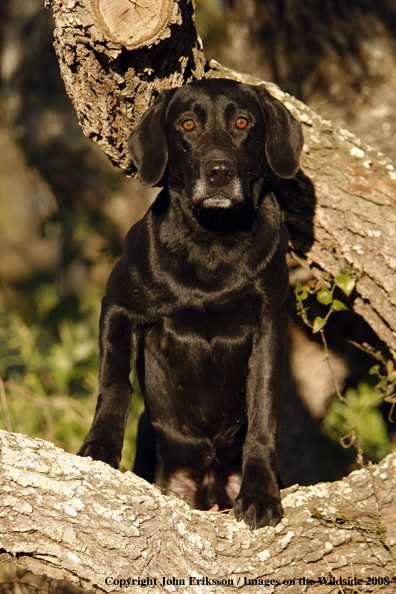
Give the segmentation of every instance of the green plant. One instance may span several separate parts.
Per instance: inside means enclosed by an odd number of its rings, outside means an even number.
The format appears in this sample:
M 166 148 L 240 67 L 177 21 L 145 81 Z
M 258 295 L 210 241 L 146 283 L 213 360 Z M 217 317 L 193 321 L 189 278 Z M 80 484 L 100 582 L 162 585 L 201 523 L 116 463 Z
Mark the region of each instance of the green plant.
M 325 416 L 322 425 L 323 433 L 332 440 L 340 443 L 343 448 L 356 447 L 358 463 L 363 464 L 364 455 L 374 461 L 378 461 L 393 449 L 393 445 L 389 437 L 386 425 L 379 407 L 383 401 L 392 404 L 389 416 L 390 421 L 396 401 L 396 374 L 392 361 L 387 361 L 380 352 L 366 344 L 360 345 L 351 341 L 357 347 L 376 358 L 378 363 L 369 370 L 370 375 L 377 376 L 379 380 L 374 386 L 368 381 L 362 381 L 354 388 L 350 386 L 343 395 L 331 366 L 324 329 L 332 313 L 350 309 L 345 304 L 334 296 L 337 287 L 348 298 L 354 289 L 356 280 L 348 269 L 341 269 L 340 274 L 331 281 L 321 282 L 314 278 L 303 285 L 298 281 L 295 290 L 297 313 L 314 334 L 319 333 L 321 337 L 327 362 L 333 378 L 336 396 Z M 316 316 L 312 322 L 309 318 L 306 301 L 310 295 L 314 295 L 319 303 L 329 308 L 324 316 Z
M 99 362 L 98 349 L 98 322 L 100 301 L 93 293 L 78 301 L 74 316 L 64 315 L 62 303 L 52 287 L 42 287 L 36 298 L 36 320 L 28 325 L 19 313 L 9 312 L 0 316 L 0 428 L 44 438 L 71 452 L 77 451 L 89 429 L 93 418 L 98 391 Z M 127 427 L 121 466 L 122 470 L 131 470 L 134 457 L 138 418 L 143 410 L 143 403 L 135 372 L 131 376 L 135 394 Z
M 336 276 L 331 284 L 325 285 L 316 279 L 311 280 L 302 285 L 298 280 L 295 289 L 295 294 L 297 306 L 297 313 L 303 320 L 306 325 L 311 328 L 313 333 L 321 332 L 327 323 L 331 314 L 335 312 L 350 309 L 341 301 L 333 296 L 337 286 L 349 298 L 355 286 L 356 280 L 348 273 L 346 269 L 342 269 L 340 275 Z M 317 302 L 330 307 L 324 317 L 318 316 L 311 322 L 308 317 L 308 309 L 304 306 L 304 302 L 310 295 L 316 295 Z
M 393 450 L 393 445 L 389 437 L 386 424 L 378 407 L 379 402 L 383 400 L 383 396 L 376 388 L 365 381 L 361 381 L 356 387 L 349 387 L 341 399 L 334 398 L 323 420 L 322 425 L 323 432 L 335 442 L 340 441 L 343 447 L 350 447 L 354 442 L 358 442 L 365 455 L 371 460 L 377 462 Z

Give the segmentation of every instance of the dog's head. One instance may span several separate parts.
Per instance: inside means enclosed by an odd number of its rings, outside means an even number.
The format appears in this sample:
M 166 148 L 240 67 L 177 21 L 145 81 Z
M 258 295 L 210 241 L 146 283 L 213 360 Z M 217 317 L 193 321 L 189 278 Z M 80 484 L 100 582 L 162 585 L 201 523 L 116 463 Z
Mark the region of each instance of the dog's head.
M 252 193 L 254 184 L 263 177 L 268 166 L 281 178 L 293 178 L 299 169 L 299 157 L 303 142 L 301 127 L 284 106 L 270 95 L 263 86 L 252 86 L 225 79 L 210 79 L 191 83 L 180 88 L 163 91 L 157 101 L 146 113 L 129 137 L 129 149 L 141 182 L 146 186 L 165 185 L 186 191 L 193 207 L 230 209 L 239 205 Z

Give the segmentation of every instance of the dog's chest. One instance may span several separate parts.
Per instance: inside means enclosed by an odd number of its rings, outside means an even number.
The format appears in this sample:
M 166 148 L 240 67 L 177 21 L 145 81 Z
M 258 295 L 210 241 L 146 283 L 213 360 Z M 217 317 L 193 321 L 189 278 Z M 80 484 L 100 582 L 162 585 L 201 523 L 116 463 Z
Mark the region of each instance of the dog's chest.
M 237 421 L 245 407 L 245 392 L 254 332 L 258 330 L 258 312 L 252 312 L 249 307 L 241 307 L 235 311 L 211 313 L 192 311 L 179 312 L 176 316 L 165 318 L 147 331 L 144 338 L 145 390 L 146 402 L 153 417 L 178 419 L 178 422 L 187 423 L 199 433 L 207 426 L 213 431 L 224 423 L 229 424 L 230 420 Z
M 201 350 L 201 361 L 205 359 L 205 353 L 211 358 L 218 356 L 224 357 L 227 351 L 231 356 L 235 356 L 240 348 L 245 349 L 248 344 L 250 345 L 253 334 L 259 329 L 261 310 L 256 301 L 247 299 L 243 302 L 238 301 L 220 310 L 213 309 L 208 311 L 196 308 L 188 308 L 180 310 L 173 315 L 165 316 L 147 330 L 145 344 L 145 350 L 152 348 L 159 353 L 173 358 L 177 354 L 187 356 L 192 349 L 196 355 Z

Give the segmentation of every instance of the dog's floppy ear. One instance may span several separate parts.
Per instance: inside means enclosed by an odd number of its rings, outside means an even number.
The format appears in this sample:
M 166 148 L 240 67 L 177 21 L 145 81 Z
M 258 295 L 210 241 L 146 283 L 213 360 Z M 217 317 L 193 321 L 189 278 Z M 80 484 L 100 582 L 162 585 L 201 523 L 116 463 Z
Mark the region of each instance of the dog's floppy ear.
M 167 106 L 171 97 L 176 89 L 167 89 L 162 91 L 154 105 L 150 107 L 136 127 L 129 136 L 128 145 L 129 151 L 133 162 L 136 167 L 141 183 L 146 186 L 154 186 L 160 182 L 165 172 L 168 159 L 168 152 L 167 141 L 165 131 L 165 119 Z
M 274 98 L 268 93 L 263 85 L 260 85 L 255 87 L 258 92 L 265 119 L 266 127 L 265 150 L 269 165 L 274 172 L 279 176 L 286 179 L 293 178 L 299 170 L 299 157 L 303 144 L 303 136 L 300 124 L 294 119 L 286 108 L 278 100 Z

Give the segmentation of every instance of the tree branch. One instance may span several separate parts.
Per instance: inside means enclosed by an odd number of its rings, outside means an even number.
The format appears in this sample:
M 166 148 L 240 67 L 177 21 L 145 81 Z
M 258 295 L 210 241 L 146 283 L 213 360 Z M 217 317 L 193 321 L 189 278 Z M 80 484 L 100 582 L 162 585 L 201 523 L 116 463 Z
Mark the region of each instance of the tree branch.
M 55 21 L 54 44 L 66 90 L 75 108 L 84 134 L 99 144 L 107 156 L 118 166 L 130 173 L 133 165 L 126 146 L 131 129 L 158 95 L 161 89 L 178 86 L 203 77 L 205 61 L 201 41 L 196 32 L 193 21 L 194 15 L 192 4 L 187 0 L 146 0 L 134 3 L 129 0 L 46 0 L 46 6 L 52 6 Z
M 359 592 L 372 592 L 376 586 L 367 584 L 367 577 L 391 581 L 395 571 L 396 535 L 396 453 L 391 454 L 378 465 L 354 472 L 342 481 L 307 487 L 292 486 L 282 492 L 285 517 L 276 528 L 268 527 L 252 532 L 242 523 L 237 523 L 232 513 L 204 512 L 194 510 L 175 497 L 163 496 L 159 489 L 129 472 L 123 474 L 103 463 L 71 455 L 43 440 L 0 431 L 1 456 L 0 461 L 0 559 L 58 579 L 66 579 L 93 592 L 119 591 L 114 579 L 156 579 L 152 592 L 164 592 L 162 579 L 179 580 L 178 592 L 192 592 L 190 585 L 201 585 L 197 580 L 233 580 L 233 585 L 241 587 L 251 579 L 290 581 L 287 594 L 301 594 L 302 588 L 297 578 L 313 579 L 316 585 L 303 591 L 330 592 L 329 586 L 318 586 L 321 578 L 354 576 L 363 580 Z M 221 583 L 215 587 L 217 593 L 230 592 L 229 587 Z M 257 593 L 257 585 L 246 585 L 244 591 Z

